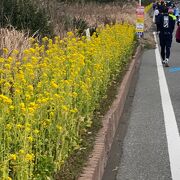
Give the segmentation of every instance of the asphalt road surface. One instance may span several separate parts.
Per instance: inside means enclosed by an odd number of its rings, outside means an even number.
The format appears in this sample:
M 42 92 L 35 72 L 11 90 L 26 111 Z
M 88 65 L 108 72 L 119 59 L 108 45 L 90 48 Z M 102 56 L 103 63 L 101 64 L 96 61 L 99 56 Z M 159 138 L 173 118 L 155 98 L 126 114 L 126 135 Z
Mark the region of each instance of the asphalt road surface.
M 180 180 L 180 138 L 179 134 L 180 126 L 180 44 L 176 43 L 174 38 L 171 50 L 171 54 L 169 63 L 170 67 L 162 67 L 158 45 L 156 49 L 146 50 L 141 57 L 141 65 L 138 73 L 134 78 L 134 82 L 129 93 L 123 116 L 120 121 L 110 154 L 107 166 L 102 180 Z M 157 40 L 158 42 L 158 37 L 154 35 Z

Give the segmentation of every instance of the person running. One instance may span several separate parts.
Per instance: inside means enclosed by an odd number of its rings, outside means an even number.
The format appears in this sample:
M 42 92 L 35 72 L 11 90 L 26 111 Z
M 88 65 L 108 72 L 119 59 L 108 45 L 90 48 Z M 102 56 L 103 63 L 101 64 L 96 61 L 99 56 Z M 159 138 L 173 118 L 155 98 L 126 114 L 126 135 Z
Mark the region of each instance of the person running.
M 160 18 L 160 26 L 159 24 L 160 31 L 159 36 L 161 51 L 162 64 L 166 65 L 165 66 L 165 67 L 169 67 L 170 47 L 171 48 L 173 33 L 175 26 L 176 21 L 176 17 L 173 14 L 173 10 L 171 7 L 168 11 L 168 8 L 164 8 L 163 13 Z

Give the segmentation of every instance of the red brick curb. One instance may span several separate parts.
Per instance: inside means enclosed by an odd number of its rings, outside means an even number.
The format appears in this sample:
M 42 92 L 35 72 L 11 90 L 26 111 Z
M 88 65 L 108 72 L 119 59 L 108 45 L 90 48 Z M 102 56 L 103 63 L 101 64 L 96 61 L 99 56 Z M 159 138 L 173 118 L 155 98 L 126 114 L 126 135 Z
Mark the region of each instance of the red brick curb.
M 133 76 L 138 69 L 140 65 L 140 56 L 142 51 L 142 47 L 140 46 L 139 45 L 134 56 L 124 77 L 118 90 L 118 93 L 110 109 L 104 117 L 102 121 L 103 126 L 98 133 L 96 139 L 93 152 L 90 156 L 88 161 L 82 173 L 78 179 L 79 180 L 101 180 L 104 172 L 105 167 L 107 162 L 108 156 L 113 140 L 116 130 L 118 126 L 119 120 L 122 114 L 124 107 L 124 106 L 129 89 Z

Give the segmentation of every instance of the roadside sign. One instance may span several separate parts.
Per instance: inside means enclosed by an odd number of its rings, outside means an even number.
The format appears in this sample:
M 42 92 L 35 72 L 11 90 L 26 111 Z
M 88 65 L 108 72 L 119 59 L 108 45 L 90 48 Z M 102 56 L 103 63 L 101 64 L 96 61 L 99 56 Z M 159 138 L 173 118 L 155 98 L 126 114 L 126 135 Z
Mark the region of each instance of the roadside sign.
M 138 36 L 138 37 L 142 37 L 144 32 L 144 6 L 138 6 L 136 10 L 136 32 Z

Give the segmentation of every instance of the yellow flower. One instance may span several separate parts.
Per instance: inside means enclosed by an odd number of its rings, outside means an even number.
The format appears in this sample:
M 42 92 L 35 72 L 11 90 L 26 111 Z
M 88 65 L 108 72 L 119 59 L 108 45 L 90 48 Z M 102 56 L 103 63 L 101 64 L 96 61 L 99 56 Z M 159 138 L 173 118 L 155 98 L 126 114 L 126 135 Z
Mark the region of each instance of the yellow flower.
M 26 100 L 30 100 L 31 96 L 28 94 L 25 95 L 26 99 Z
M 7 48 L 3 48 L 3 50 L 4 54 L 8 54 L 8 49 Z
M 56 128 L 61 132 L 63 129 L 61 125 L 56 125 Z
M 27 49 L 23 51 L 24 55 L 29 55 L 29 49 L 28 51 Z M 26 59 L 26 58 L 25 57 L 25 59 Z
M 45 73 L 43 73 L 42 76 L 43 77 L 45 78 L 49 76 Z M 38 84 L 39 84 L 39 83 L 38 82 Z
M 79 95 L 75 92 L 73 92 L 72 95 L 74 98 L 78 96 Z
M 34 48 L 30 48 L 29 51 L 30 53 L 34 54 L 36 52 Z
M 39 134 L 39 130 L 37 129 L 35 129 L 34 132 L 35 134 Z
M 15 126 L 19 129 L 21 129 L 23 126 L 24 125 L 18 124 Z
M 73 32 L 67 32 L 67 36 L 70 37 L 74 36 Z
M 42 86 L 42 82 L 38 82 L 37 87 L 37 88 L 41 88 Z
M 17 155 L 15 154 L 10 154 L 9 157 L 10 159 L 15 161 L 17 159 Z
M 31 130 L 31 128 L 30 127 L 26 127 L 25 130 L 26 132 L 30 132 Z
M 48 37 L 44 36 L 46 37 L 43 37 L 42 41 L 44 42 L 48 41 Z
M 22 112 L 26 113 L 24 112 L 26 112 L 26 108 L 21 108 Z
M 26 152 L 22 149 L 20 149 L 19 152 L 20 154 L 24 154 Z
M 9 108 L 9 109 L 13 111 L 15 108 L 12 104 Z
M 54 116 L 54 112 L 50 112 L 50 116 L 53 117 Z
M 6 126 L 7 129 L 10 130 L 12 129 L 12 124 L 9 124 L 9 122 Z
M 12 53 L 15 55 L 16 55 L 20 52 L 18 50 L 14 49 Z
M 24 103 L 20 103 L 20 106 L 21 108 L 25 108 L 25 104 Z
M 32 85 L 28 85 L 27 87 L 30 91 L 34 91 L 32 90 L 34 89 Z
M 2 58 L 0 58 L 0 63 L 3 63 L 4 61 L 4 59 Z
M 12 100 L 8 97 L 4 95 L 1 94 L 0 97 L 0 101 L 1 99 L 4 103 L 8 104 L 12 104 Z
M 61 106 L 61 107 L 63 111 L 67 112 L 68 111 L 68 107 L 64 105 Z
M 34 158 L 34 154 L 30 153 L 32 154 L 27 153 L 29 154 L 26 154 L 25 159 L 28 161 L 32 161 Z
M 32 142 L 33 141 L 33 137 L 31 136 L 28 137 L 29 142 Z
M 10 64 L 4 64 L 4 66 L 6 69 L 10 69 Z
M 20 92 L 20 89 L 16 89 L 15 92 L 15 94 L 20 94 L 21 90 Z
M 30 43 L 34 43 L 35 42 L 35 38 L 31 37 L 29 39 Z
M 52 87 L 56 89 L 58 88 L 58 85 L 53 81 L 52 80 L 51 85 Z
M 74 113 L 78 112 L 77 108 L 73 108 L 75 109 L 71 109 L 70 112 Z
M 60 95 L 56 94 L 54 94 L 54 97 L 58 99 L 60 98 Z
M 11 86 L 9 82 L 7 82 L 3 85 L 7 88 L 10 88 Z

